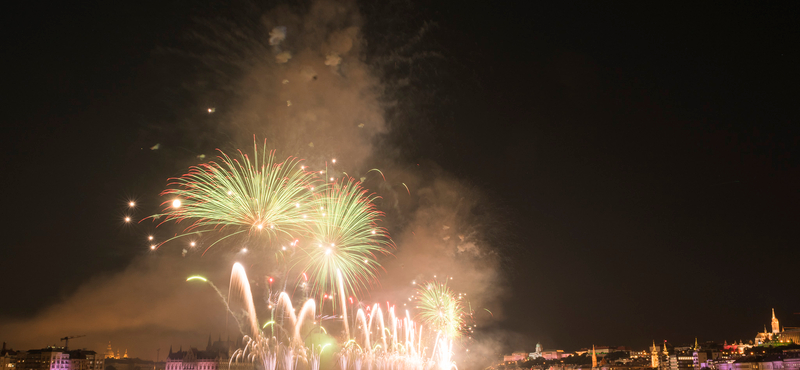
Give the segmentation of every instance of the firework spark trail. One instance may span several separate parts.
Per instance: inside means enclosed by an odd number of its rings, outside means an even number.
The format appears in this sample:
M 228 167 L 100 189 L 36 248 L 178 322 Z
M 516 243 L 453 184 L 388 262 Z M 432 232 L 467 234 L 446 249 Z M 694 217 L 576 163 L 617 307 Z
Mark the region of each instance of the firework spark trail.
M 196 275 L 188 278 L 187 277 L 187 281 L 196 280 L 200 280 L 204 282 L 209 284 L 214 290 L 217 294 L 225 306 L 226 310 L 230 315 L 230 317 L 233 317 L 240 331 L 244 331 L 241 324 L 238 319 L 234 313 L 230 308 L 229 301 L 230 296 L 226 298 L 213 282 L 201 276 Z M 227 329 L 227 318 L 226 320 L 226 331 Z

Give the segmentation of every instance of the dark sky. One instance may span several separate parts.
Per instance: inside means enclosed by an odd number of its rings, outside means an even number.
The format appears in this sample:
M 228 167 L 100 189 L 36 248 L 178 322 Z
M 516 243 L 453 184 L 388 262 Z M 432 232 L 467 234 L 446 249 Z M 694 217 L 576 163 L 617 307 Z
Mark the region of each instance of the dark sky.
M 597 344 L 643 347 L 652 340 L 748 340 L 768 322 L 771 307 L 786 325 L 800 326 L 799 228 L 800 218 L 800 60 L 797 4 L 678 4 L 626 3 L 604 4 L 534 3 L 392 2 L 385 5 L 362 4 L 366 62 L 373 63 L 427 27 L 415 47 L 435 54 L 404 70 L 386 72 L 411 76 L 411 89 L 397 92 L 398 108 L 414 111 L 387 113 L 388 142 L 409 163 L 434 163 L 459 181 L 481 190 L 502 222 L 496 247 L 503 255 L 502 316 L 489 325 L 491 334 L 514 332 L 508 350 L 536 343 L 572 350 Z M 65 299 L 90 279 L 117 273 L 148 252 L 132 240 L 140 236 L 120 223 L 128 197 L 155 197 L 167 176 L 178 174 L 190 161 L 164 161 L 146 148 L 157 142 L 179 142 L 190 153 L 227 144 L 206 134 L 196 141 L 181 137 L 188 110 L 206 105 L 185 88 L 193 64 L 164 55 L 165 47 L 188 48 L 184 37 L 197 23 L 229 8 L 223 5 L 188 1 L 165 4 L 110 2 L 42 5 L 18 4 L 7 10 L 4 85 L 5 94 L 3 183 L 5 236 L 0 273 L 4 288 L 0 318 L 6 321 L 26 319 Z M 3 340 L 14 344 L 15 333 L 1 332 Z

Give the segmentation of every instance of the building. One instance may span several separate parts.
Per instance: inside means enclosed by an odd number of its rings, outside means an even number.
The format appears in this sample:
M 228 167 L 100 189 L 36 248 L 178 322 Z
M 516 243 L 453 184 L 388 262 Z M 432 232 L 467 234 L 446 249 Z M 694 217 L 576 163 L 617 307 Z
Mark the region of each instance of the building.
M 784 328 L 781 331 L 780 323 L 776 316 L 773 307 L 772 311 L 771 328 L 771 332 L 768 332 L 766 326 L 764 327 L 764 331 L 757 334 L 754 340 L 755 345 L 763 345 L 771 341 L 775 341 L 783 343 L 800 343 L 800 328 Z
M 709 361 L 709 368 L 712 370 L 796 370 L 800 369 L 800 357 L 794 356 L 793 357 L 772 355 L 767 357 L 753 356 L 748 356 L 740 358 L 736 360 L 723 360 Z
M 165 370 L 165 362 L 156 362 L 149 360 L 144 360 L 136 358 L 124 358 L 122 359 L 108 359 L 104 360 L 106 365 L 105 370 Z
M 105 360 L 106 359 L 116 359 L 116 357 L 112 348 L 110 340 L 104 355 Z
M 70 370 L 69 354 L 61 347 L 45 347 L 47 348 L 31 350 L 24 352 L 18 358 L 17 369 L 22 370 Z
M 692 370 L 695 366 L 695 362 L 694 351 L 688 350 L 683 350 L 679 351 L 676 351 L 669 355 L 669 370 Z
M 173 352 L 171 347 L 166 359 L 165 370 L 256 370 L 255 363 L 233 362 L 229 361 L 233 343 L 229 341 L 225 342 L 220 340 L 212 344 L 210 337 L 205 351 L 198 350 L 197 348 L 189 348 L 186 352 L 181 349 L 177 352 Z M 527 353 L 523 353 L 525 358 L 527 358 Z
M 515 352 L 510 355 L 505 355 L 503 361 L 506 362 L 514 362 L 528 359 L 529 355 L 527 352 Z M 169 370 L 171 369 L 166 369 Z
M 6 348 L 6 342 L 3 342 L 2 351 L 0 351 L 0 370 L 15 370 L 17 365 L 18 357 L 20 353 L 19 351 L 15 351 L 9 348 Z
M 540 343 L 537 343 L 535 348 L 535 352 L 533 352 L 529 354 L 529 358 L 534 359 L 536 359 L 542 357 L 542 347 Z
M 660 356 L 659 349 L 658 349 L 653 340 L 653 345 L 651 349 L 651 367 L 654 368 L 658 368 L 660 363 Z
M 778 334 L 780 331 L 780 327 L 779 322 L 775 315 L 774 310 L 774 308 L 772 308 L 772 318 L 771 322 L 772 332 L 774 334 Z
M 74 350 L 68 352 L 69 358 L 70 370 L 104 370 L 104 359 L 94 351 L 84 350 Z
M 99 356 L 95 351 L 81 350 L 66 351 L 64 347 L 48 347 L 41 349 L 36 349 L 18 353 L 16 357 L 16 366 L 5 365 L 3 369 L 14 368 L 18 370 L 104 370 L 104 359 Z
M 540 356 L 546 360 L 558 360 L 564 358 L 568 356 L 563 350 L 546 350 L 541 352 L 543 356 Z

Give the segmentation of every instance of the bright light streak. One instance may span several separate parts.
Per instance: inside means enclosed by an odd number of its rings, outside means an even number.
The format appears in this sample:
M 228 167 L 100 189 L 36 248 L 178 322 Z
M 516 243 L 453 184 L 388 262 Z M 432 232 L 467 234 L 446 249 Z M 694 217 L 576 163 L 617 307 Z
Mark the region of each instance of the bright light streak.
M 175 199 L 174 201 L 173 199 L 172 206 L 174 208 L 179 208 L 181 205 L 181 201 L 179 199 Z
M 198 280 L 204 281 L 202 282 L 206 282 L 209 281 L 205 278 L 201 276 L 197 275 L 187 278 L 186 282 L 187 281 Z

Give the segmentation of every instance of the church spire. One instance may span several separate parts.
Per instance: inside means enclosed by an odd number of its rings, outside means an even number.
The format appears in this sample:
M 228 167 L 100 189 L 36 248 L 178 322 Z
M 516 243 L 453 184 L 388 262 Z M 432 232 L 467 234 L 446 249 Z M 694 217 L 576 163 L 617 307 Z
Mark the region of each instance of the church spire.
M 595 348 L 595 345 L 593 345 L 592 352 L 592 368 L 597 368 L 597 360 Z
M 651 368 L 655 368 L 659 367 L 658 349 L 653 340 L 653 345 L 651 351 Z
M 695 339 L 694 350 L 698 350 L 699 349 L 697 337 Z
M 774 308 L 772 308 L 772 318 L 771 322 L 772 332 L 774 334 L 776 334 L 780 332 L 780 327 L 779 322 L 775 315 L 774 310 Z

